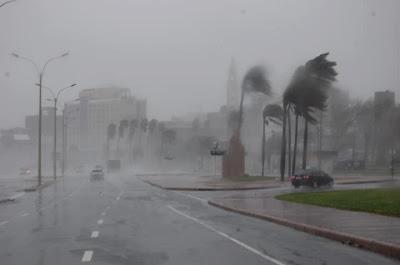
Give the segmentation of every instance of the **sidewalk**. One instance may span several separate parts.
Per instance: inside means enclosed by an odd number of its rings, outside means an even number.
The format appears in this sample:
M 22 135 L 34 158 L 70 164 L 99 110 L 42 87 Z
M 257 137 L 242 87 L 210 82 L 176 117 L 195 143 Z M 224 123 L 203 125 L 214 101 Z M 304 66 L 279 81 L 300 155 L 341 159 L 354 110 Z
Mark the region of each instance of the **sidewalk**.
M 179 175 L 171 176 L 173 175 L 163 176 L 151 176 L 141 177 L 141 180 L 149 184 L 166 190 L 209 191 L 234 190 L 252 190 L 272 188 L 280 187 L 283 185 L 289 185 L 276 180 L 248 181 L 237 181 L 225 180 L 218 176 L 201 176 Z
M 227 197 L 210 200 L 209 204 L 228 210 L 282 224 L 303 231 L 325 237 L 351 245 L 367 249 L 382 254 L 400 259 L 400 218 L 390 217 L 366 213 L 347 211 L 282 201 L 275 199 L 274 196 L 265 192 L 257 192 L 251 197 L 246 197 L 238 195 L 234 197 Z
M 44 188 L 51 184 L 54 181 L 53 177 L 43 177 L 42 184 L 39 188 L 37 185 L 37 178 L 34 176 L 18 176 L 6 175 L 5 177 L 3 174 L 0 178 L 0 203 L 12 201 L 12 197 L 16 194 L 20 192 L 30 191 L 34 191 L 38 189 Z

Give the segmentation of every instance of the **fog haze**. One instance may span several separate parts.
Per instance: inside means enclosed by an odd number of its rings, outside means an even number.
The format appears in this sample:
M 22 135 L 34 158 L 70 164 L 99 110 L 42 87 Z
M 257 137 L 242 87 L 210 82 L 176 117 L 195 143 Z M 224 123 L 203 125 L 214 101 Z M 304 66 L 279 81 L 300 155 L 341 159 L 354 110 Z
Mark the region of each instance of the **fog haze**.
M 372 97 L 374 91 L 389 89 L 399 94 L 399 75 L 400 1 L 327 1 L 277 1 L 195 1 L 173 0 L 164 1 L 92 0 L 81 1 L 39 0 L 19 0 L 0 10 L 0 30 L 3 36 L 0 45 L 0 128 L 22 125 L 26 114 L 37 113 L 37 90 L 34 85 L 37 81 L 34 70 L 29 64 L 16 60 L 10 56 L 10 52 L 16 52 L 42 63 L 48 58 L 66 51 L 70 51 L 70 56 L 51 65 L 44 78 L 44 85 L 57 88 L 77 82 L 79 86 L 65 93 L 62 99 L 69 100 L 75 97 L 80 89 L 113 85 L 131 88 L 133 93 L 147 99 L 149 116 L 164 119 L 187 112 L 217 110 L 225 101 L 225 90 L 228 67 L 232 56 L 236 60 L 240 76 L 249 66 L 260 62 L 267 65 L 274 91 L 277 95 L 284 89 L 295 67 L 318 54 L 328 51 L 338 64 L 338 85 L 350 91 L 351 96 L 365 98 Z

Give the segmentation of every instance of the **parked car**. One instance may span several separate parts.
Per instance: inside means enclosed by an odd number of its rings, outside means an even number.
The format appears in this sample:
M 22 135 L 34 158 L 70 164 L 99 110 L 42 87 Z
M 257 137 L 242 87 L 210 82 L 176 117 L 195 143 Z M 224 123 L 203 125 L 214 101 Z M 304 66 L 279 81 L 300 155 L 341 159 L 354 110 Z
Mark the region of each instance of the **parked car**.
M 301 186 L 309 186 L 315 188 L 317 188 L 321 186 L 333 186 L 334 182 L 333 178 L 328 174 L 321 170 L 307 169 L 309 170 L 304 170 L 297 173 L 293 176 L 289 177 L 292 184 L 295 188 L 297 188 Z
M 104 172 L 102 168 L 95 168 L 91 171 L 90 175 L 92 180 L 99 180 L 104 179 Z

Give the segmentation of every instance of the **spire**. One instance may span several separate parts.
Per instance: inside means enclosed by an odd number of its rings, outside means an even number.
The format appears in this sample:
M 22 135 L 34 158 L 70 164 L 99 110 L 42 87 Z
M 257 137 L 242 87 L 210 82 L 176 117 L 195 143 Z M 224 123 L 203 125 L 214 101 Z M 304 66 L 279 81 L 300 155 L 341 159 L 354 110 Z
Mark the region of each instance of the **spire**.
M 240 97 L 240 92 L 238 83 L 237 76 L 236 64 L 234 59 L 232 56 L 228 72 L 228 77 L 226 90 L 227 92 L 227 101 L 226 103 L 228 111 L 234 110 L 238 109 Z

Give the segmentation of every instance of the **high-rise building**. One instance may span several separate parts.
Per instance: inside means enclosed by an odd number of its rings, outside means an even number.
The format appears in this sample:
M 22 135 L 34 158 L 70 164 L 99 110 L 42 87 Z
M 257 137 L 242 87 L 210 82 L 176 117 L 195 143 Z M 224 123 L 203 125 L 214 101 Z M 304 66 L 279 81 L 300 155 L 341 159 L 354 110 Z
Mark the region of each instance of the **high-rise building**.
M 227 93 L 227 102 L 226 104 L 228 111 L 237 110 L 238 110 L 240 101 L 240 91 L 238 83 L 237 73 L 236 66 L 234 59 L 232 58 L 229 69 L 228 76 L 226 91 Z
M 378 121 L 382 119 L 382 116 L 386 114 L 389 110 L 395 106 L 395 93 L 392 91 L 387 90 L 385 91 L 381 91 L 375 92 L 374 103 L 375 115 L 375 119 Z
M 65 104 L 65 124 L 67 147 L 68 152 L 76 152 L 96 157 L 99 160 L 103 154 L 104 148 L 107 138 L 107 128 L 112 122 L 118 127 L 121 120 L 128 120 L 128 122 L 134 119 L 140 120 L 146 117 L 146 100 L 138 99 L 132 96 L 129 88 L 120 88 L 111 87 L 107 88 L 86 89 L 81 91 L 78 99 Z

